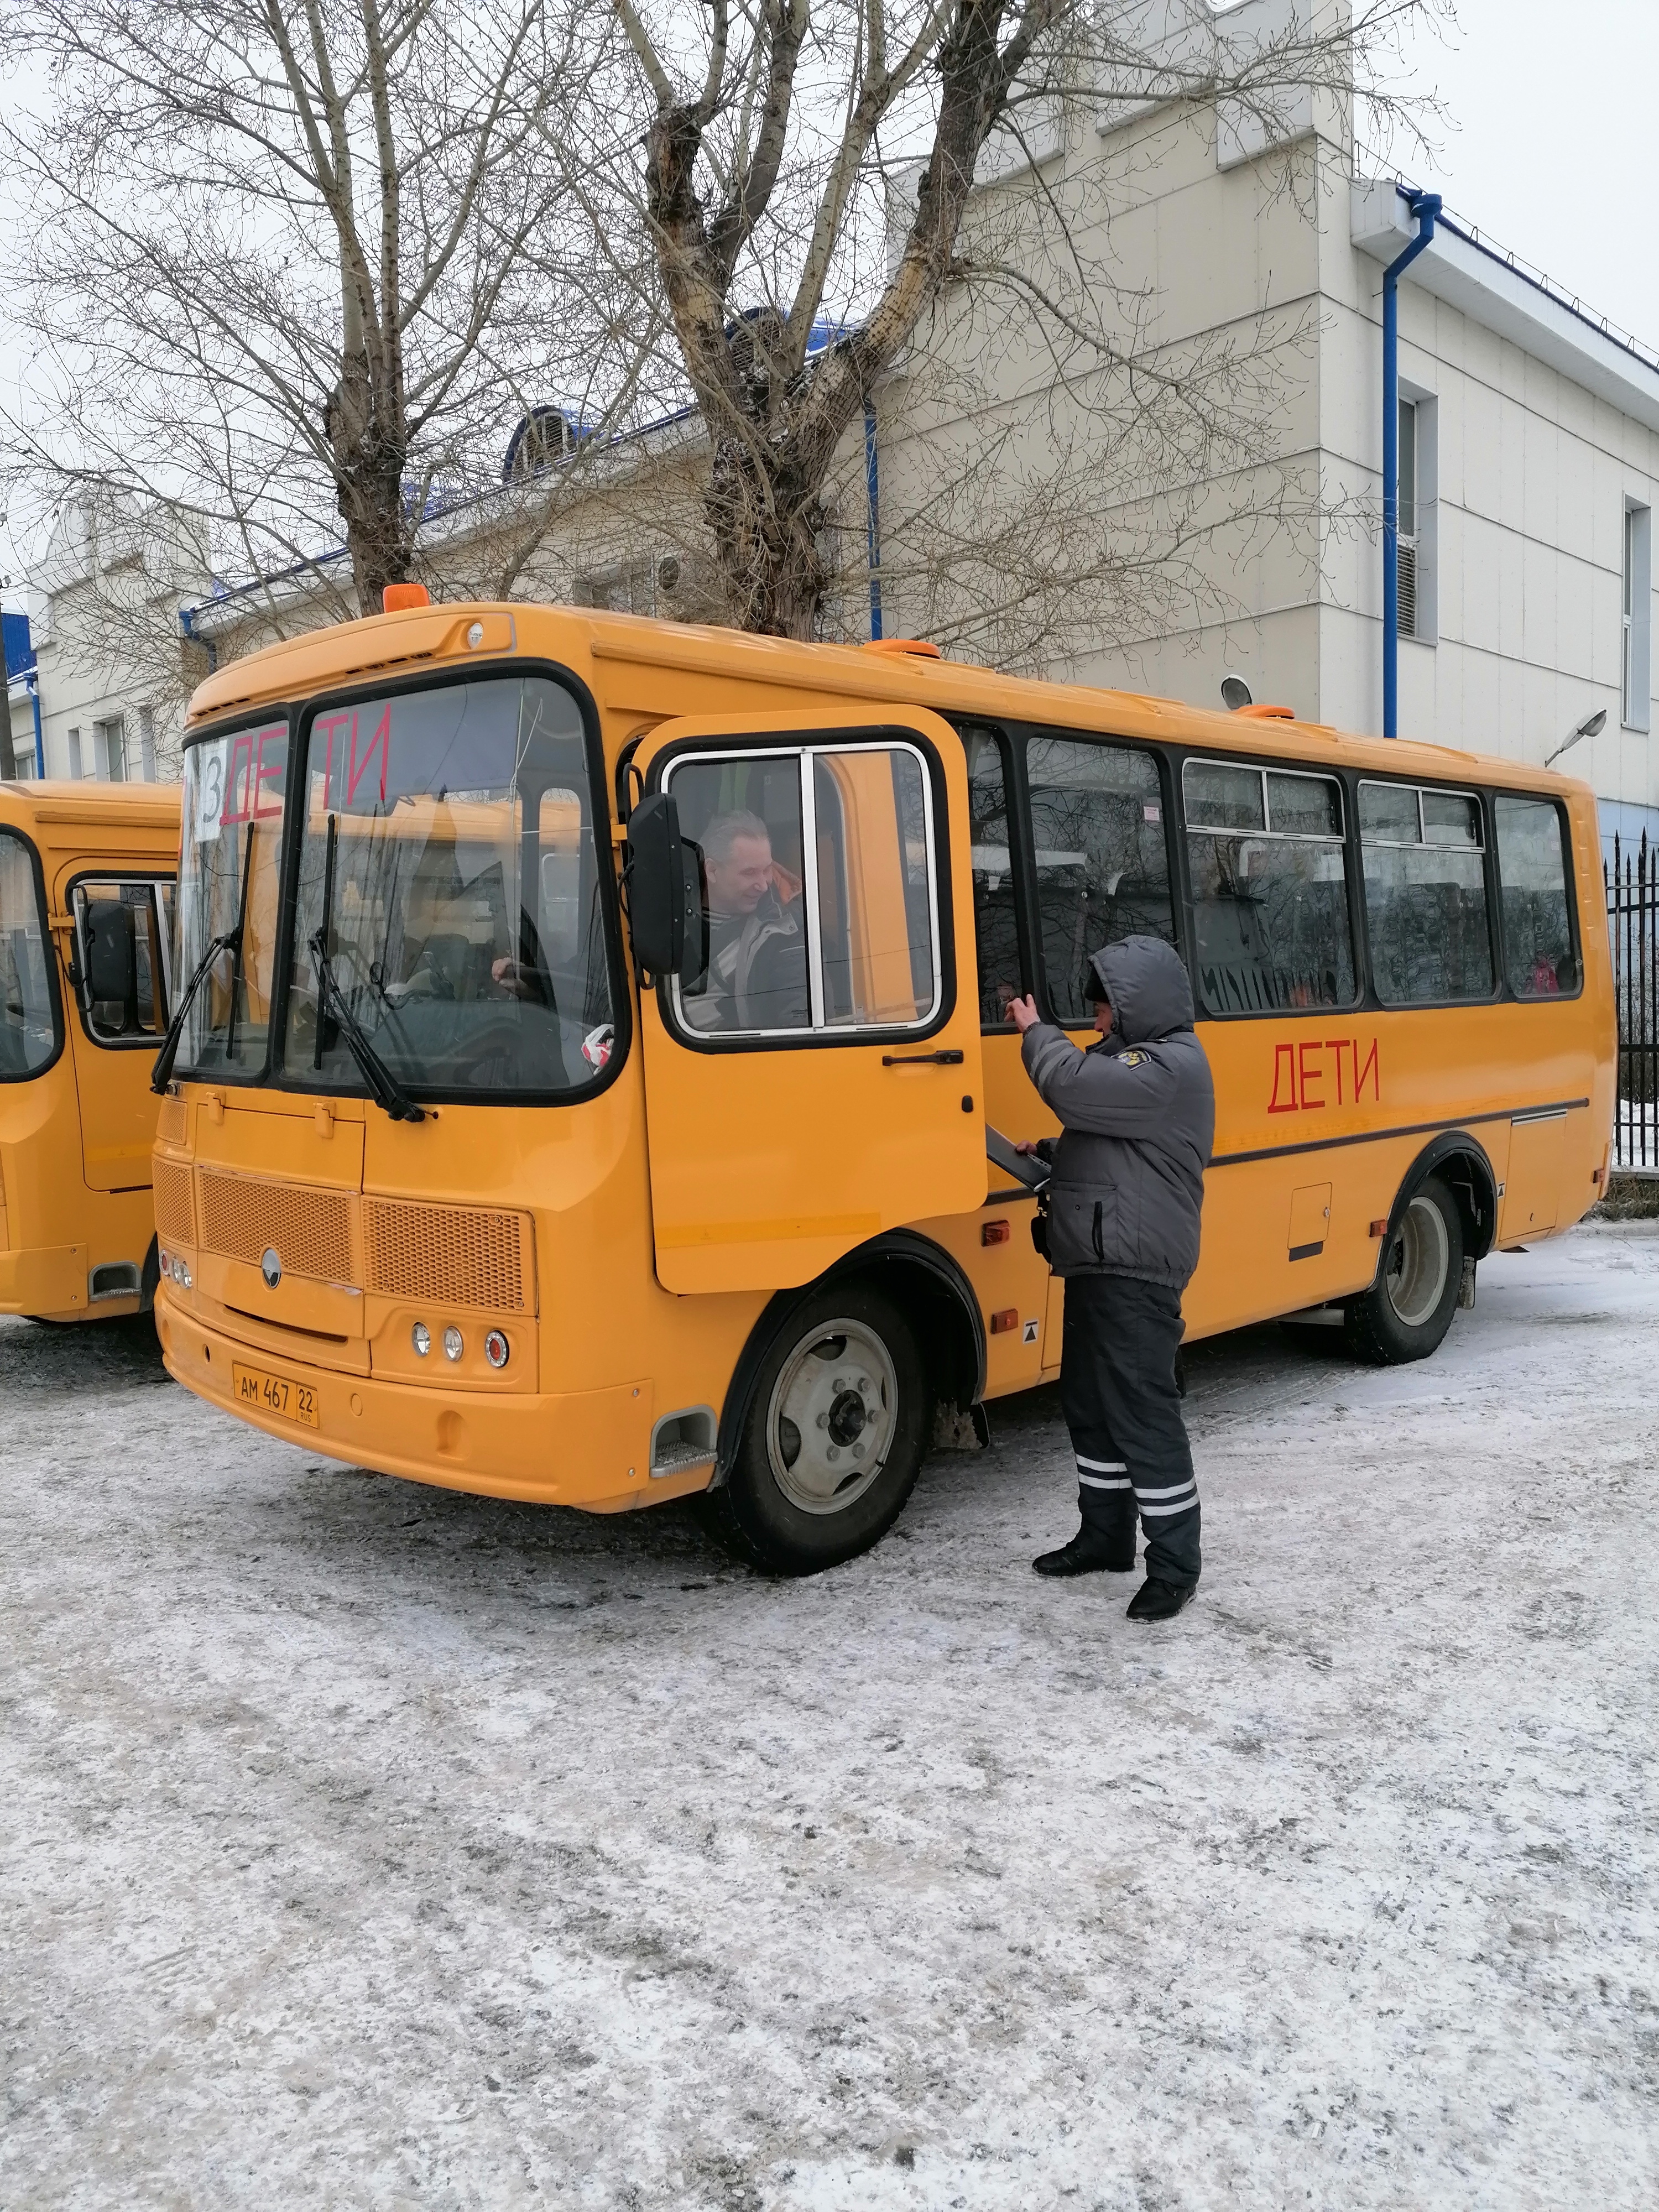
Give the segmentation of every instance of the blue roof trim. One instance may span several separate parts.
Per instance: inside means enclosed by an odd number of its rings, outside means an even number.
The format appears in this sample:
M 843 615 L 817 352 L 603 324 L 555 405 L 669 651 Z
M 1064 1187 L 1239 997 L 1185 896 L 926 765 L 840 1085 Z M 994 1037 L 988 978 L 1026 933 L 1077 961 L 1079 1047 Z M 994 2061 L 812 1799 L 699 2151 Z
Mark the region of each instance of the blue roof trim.
M 0 615 L 0 630 L 3 634 L 7 683 L 35 672 L 36 656 L 32 640 L 29 619 L 26 613 L 7 611 Z

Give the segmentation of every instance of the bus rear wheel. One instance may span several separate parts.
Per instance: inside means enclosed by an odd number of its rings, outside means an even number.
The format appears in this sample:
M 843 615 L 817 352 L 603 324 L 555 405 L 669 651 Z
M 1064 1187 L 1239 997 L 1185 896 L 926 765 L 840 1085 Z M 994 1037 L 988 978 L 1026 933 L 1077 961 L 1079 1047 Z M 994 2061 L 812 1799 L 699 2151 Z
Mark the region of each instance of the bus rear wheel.
M 769 1572 L 799 1577 L 839 1564 L 872 1547 L 894 1522 L 913 1490 L 932 1429 L 933 1396 L 915 1337 L 896 1307 L 875 1291 L 851 1284 L 816 1292 L 793 1317 L 761 1365 L 727 1483 L 708 1495 L 707 1510 L 718 1532 L 738 1554 Z
M 1364 1364 L 1378 1365 L 1404 1363 L 1428 1357 L 1438 1348 L 1449 1328 L 1462 1283 L 1464 1249 L 1462 1214 L 1451 1190 L 1438 1176 L 1430 1175 L 1413 1191 L 1393 1229 L 1372 1288 L 1346 1308 L 1345 1334 L 1351 1352 Z

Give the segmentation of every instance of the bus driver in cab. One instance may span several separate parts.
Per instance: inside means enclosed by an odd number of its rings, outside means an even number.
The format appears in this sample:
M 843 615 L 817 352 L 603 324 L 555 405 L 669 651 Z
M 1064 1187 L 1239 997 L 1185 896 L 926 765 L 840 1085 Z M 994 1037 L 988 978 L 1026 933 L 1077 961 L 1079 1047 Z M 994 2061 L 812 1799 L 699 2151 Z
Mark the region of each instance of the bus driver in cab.
M 708 823 L 699 841 L 703 856 L 709 924 L 709 963 L 701 988 L 684 993 L 683 1009 L 687 1022 L 704 1032 L 805 1029 L 811 1021 L 805 945 L 794 885 L 774 860 L 769 830 L 759 815 L 735 809 L 717 814 Z

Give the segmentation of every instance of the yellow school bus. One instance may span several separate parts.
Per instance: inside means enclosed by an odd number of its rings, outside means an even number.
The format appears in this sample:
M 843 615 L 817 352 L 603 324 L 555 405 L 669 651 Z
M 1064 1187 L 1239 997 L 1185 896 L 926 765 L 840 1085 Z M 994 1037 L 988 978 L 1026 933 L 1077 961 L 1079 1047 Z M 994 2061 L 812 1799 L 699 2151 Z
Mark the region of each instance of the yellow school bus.
M 578 610 L 484 605 L 422 607 L 332 628 L 223 668 L 195 695 L 187 739 L 175 966 L 188 984 L 170 1044 L 154 1168 L 163 1279 L 157 1319 L 169 1370 L 194 1392 L 273 1433 L 388 1473 L 478 1492 L 617 1511 L 694 1492 L 749 1557 L 802 1572 L 864 1549 L 901 1510 L 940 1410 L 963 1414 L 1057 1373 L 1062 1296 L 1028 1233 L 1036 1201 L 987 1148 L 1054 1128 L 1025 1079 L 1006 1007 L 1024 991 L 1067 1029 L 1087 1030 L 1086 955 L 1137 932 L 1170 939 L 1188 961 L 1219 1103 L 1189 1334 L 1291 1315 L 1340 1325 L 1361 1358 L 1410 1359 L 1435 1349 L 1487 1252 L 1565 1228 L 1594 1200 L 1607 1169 L 1614 1090 L 1614 1021 L 1591 793 L 1565 778 L 1460 752 L 1352 738 L 1277 713 L 1212 714 L 1155 699 L 1005 678 L 918 647 L 818 647 Z
M 150 1070 L 167 1018 L 173 884 L 179 839 L 179 787 L 33 782 L 0 784 L 0 1311 L 61 1322 L 126 1315 L 149 1306 L 158 1277 L 150 1180 L 158 1103 L 149 1087 Z

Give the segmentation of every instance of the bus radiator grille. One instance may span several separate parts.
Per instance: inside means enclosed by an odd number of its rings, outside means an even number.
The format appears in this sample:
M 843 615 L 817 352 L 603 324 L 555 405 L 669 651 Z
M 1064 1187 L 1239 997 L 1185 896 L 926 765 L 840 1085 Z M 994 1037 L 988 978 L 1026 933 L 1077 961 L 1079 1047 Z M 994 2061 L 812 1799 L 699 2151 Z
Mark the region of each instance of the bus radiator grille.
M 184 1100 L 174 1097 L 167 1097 L 162 1100 L 158 1114 L 157 1133 L 159 1142 L 182 1148 L 186 1143 L 188 1135 L 188 1112 Z
M 153 1196 L 157 1231 L 162 1243 L 193 1249 L 196 1244 L 194 1209 L 190 1170 L 183 1165 L 155 1159 L 152 1164 Z
M 203 1170 L 200 1175 L 204 1245 L 212 1251 L 258 1266 L 267 1247 L 277 1249 L 284 1272 L 322 1282 L 349 1284 L 353 1280 L 350 1195 L 342 1191 L 284 1184 Z
M 533 1305 L 532 1231 L 528 1218 L 515 1212 L 365 1199 L 363 1214 L 368 1289 L 392 1297 L 508 1311 L 523 1311 Z

